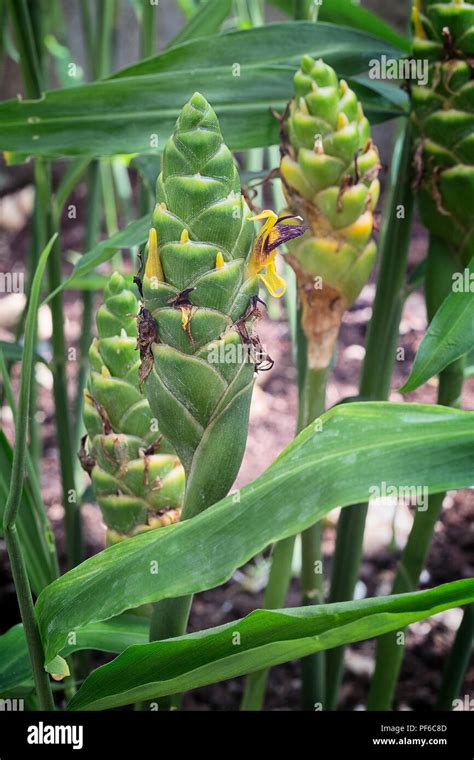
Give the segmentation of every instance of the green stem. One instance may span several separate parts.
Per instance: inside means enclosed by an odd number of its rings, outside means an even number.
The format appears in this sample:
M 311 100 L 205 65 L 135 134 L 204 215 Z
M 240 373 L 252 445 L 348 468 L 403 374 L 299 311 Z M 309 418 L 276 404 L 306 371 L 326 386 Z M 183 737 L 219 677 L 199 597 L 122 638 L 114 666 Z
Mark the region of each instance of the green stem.
M 291 536 L 276 543 L 272 548 L 271 565 L 268 582 L 264 594 L 264 609 L 278 609 L 284 607 L 286 597 L 291 580 L 292 562 L 296 536 Z M 294 356 L 295 362 L 298 366 L 298 378 L 300 385 L 298 392 L 300 407 L 297 425 L 298 432 L 304 428 L 304 421 L 302 416 L 304 406 L 302 402 L 304 379 L 306 368 L 306 339 L 301 327 L 300 316 L 297 310 L 297 295 L 295 278 L 293 269 L 287 263 L 288 277 L 292 287 L 292 293 L 286 292 L 286 308 L 293 339 Z M 240 710 L 245 711 L 261 710 L 264 702 L 269 669 L 252 673 L 246 678 L 243 697 Z M 287 204 L 281 189 L 281 180 L 273 178 L 272 187 L 273 209 L 282 208 Z M 272 146 L 269 151 L 271 167 L 277 165 L 280 159 L 279 146 Z
M 108 75 L 112 67 L 112 33 L 114 22 L 116 7 L 116 0 L 102 0 L 98 7 L 98 29 L 97 62 L 96 66 L 95 77 L 100 79 Z
M 296 20 L 309 20 L 316 21 L 318 14 L 318 4 L 313 0 L 293 0 L 293 18 Z
M 464 609 L 463 618 L 461 624 L 458 629 L 452 648 L 449 654 L 443 674 L 442 681 L 438 695 L 435 709 L 439 711 L 449 711 L 453 709 L 454 702 L 460 693 L 466 670 L 468 666 L 472 650 L 474 631 L 474 605 L 471 604 Z
M 155 41 L 156 39 L 156 27 L 157 7 L 150 4 L 149 0 L 142 0 L 140 27 L 139 54 L 140 60 L 150 57 L 154 54 L 156 47 Z M 142 216 L 150 212 L 152 203 L 151 194 L 141 176 L 139 180 L 138 197 L 139 216 Z
M 95 57 L 93 53 L 95 49 L 95 42 L 93 30 L 92 18 L 90 9 L 89 0 L 80 0 L 80 4 L 81 24 L 82 28 L 85 58 L 89 66 L 89 72 L 95 80 L 95 70 L 96 64 L 94 61 Z
M 295 541 L 295 536 L 291 536 L 276 543 L 273 549 L 271 570 L 264 596 L 264 609 L 278 609 L 283 607 L 291 578 L 292 561 Z M 268 678 L 269 670 L 267 669 L 250 673 L 245 682 L 244 693 L 240 710 L 245 711 L 251 711 L 260 710 L 263 706 Z
M 291 536 L 274 545 L 270 573 L 264 596 L 264 608 L 269 609 L 278 609 L 284 606 L 291 579 L 292 561 L 296 536 Z M 303 603 L 312 604 L 319 596 L 322 600 L 323 578 L 322 573 L 315 573 L 315 562 L 321 561 L 320 552 L 320 525 L 308 529 L 302 535 L 303 559 L 302 575 Z M 309 370 L 301 386 L 300 399 L 300 415 L 298 426 L 298 433 L 324 411 L 327 370 Z M 305 697 L 304 702 L 313 709 L 315 702 L 322 702 L 319 696 L 323 694 L 324 676 L 323 662 L 318 653 L 303 659 L 303 680 Z M 246 680 L 241 707 L 242 711 L 261 710 L 264 702 L 269 669 L 251 673 Z M 306 349 L 306 339 L 301 330 L 300 335 L 302 342 L 298 344 L 298 353 L 301 357 L 301 348 Z M 306 368 L 305 360 L 301 366 Z
M 52 367 L 54 384 L 55 412 L 60 460 L 64 503 L 66 515 L 66 540 L 69 565 L 77 564 L 82 557 L 79 513 L 74 500 L 76 496 L 70 429 L 69 412 L 65 366 L 66 350 L 64 334 L 62 297 L 59 292 L 50 303 L 53 326 L 53 356 Z M 21 60 L 26 94 L 30 98 L 41 98 L 40 69 L 28 9 L 24 0 L 9 0 L 9 8 L 19 50 L 22 52 Z M 53 214 L 50 167 L 41 159 L 36 159 L 34 169 L 36 193 L 36 205 L 38 216 L 41 221 L 41 233 L 45 239 L 52 235 L 55 226 Z M 49 277 L 51 290 L 58 287 L 61 281 L 61 254 L 59 245 L 56 239 L 48 264 Z
M 412 528 L 401 558 L 391 593 L 398 594 L 416 590 L 431 544 L 435 525 L 440 516 L 445 493 L 430 495 L 427 509 L 416 511 Z M 390 710 L 391 708 L 404 653 L 404 631 L 396 631 L 379 638 L 377 643 L 376 666 L 369 693 L 367 706 L 369 710 Z M 463 368 L 463 359 L 456 362 L 440 374 L 439 382 L 438 403 L 446 405 L 447 401 L 458 398 L 461 390 L 464 377 Z
M 182 635 L 186 632 L 193 595 L 187 595 L 182 597 L 162 600 L 154 604 L 150 625 L 150 641 L 162 640 Z M 189 495 L 190 491 L 189 486 L 190 481 L 189 473 L 186 473 L 187 486 L 180 521 L 191 519 L 188 515 L 193 516 L 196 512 L 195 505 Z M 161 698 L 158 702 L 160 709 L 168 710 L 179 705 L 179 696 Z
M 374 400 L 387 399 L 394 365 L 400 320 L 405 296 L 405 279 L 414 201 L 411 180 L 412 141 L 410 124 L 404 123 L 396 142 L 390 175 L 388 196 L 384 207 L 383 222 L 379 241 L 380 265 L 371 321 L 368 330 L 365 355 L 360 382 L 360 397 Z M 363 541 L 368 504 L 357 504 L 342 510 L 339 518 L 330 586 L 329 603 L 352 599 L 359 572 L 363 548 Z M 343 674 L 344 648 L 338 647 L 326 652 L 326 707 L 331 710 L 336 709 L 339 690 Z
M 44 656 L 40 634 L 35 615 L 32 596 L 25 563 L 16 525 L 23 489 L 25 466 L 31 377 L 34 365 L 33 358 L 37 318 L 37 309 L 43 272 L 51 246 L 43 252 L 39 263 L 32 289 L 32 299 L 26 322 L 25 337 L 17 418 L 15 428 L 15 439 L 10 486 L 3 518 L 4 536 L 12 570 L 13 578 L 32 667 L 35 684 L 40 706 L 42 710 L 54 710 L 54 703 L 48 676 L 44 669 Z
M 20 66 L 26 93 L 29 98 L 40 98 L 42 91 L 41 73 L 42 69 L 38 55 L 37 41 L 31 21 L 30 12 L 31 8 L 25 0 L 8 0 L 8 9 L 15 36 L 16 44 L 20 57 Z M 29 298 L 29 292 L 36 266 L 36 252 L 43 249 L 47 239 L 37 201 L 35 196 L 32 249 L 29 261 L 29 275 L 27 289 L 27 303 L 18 327 L 20 332 L 22 328 Z M 37 390 L 35 377 L 33 375 L 31 386 L 31 414 L 29 423 L 30 443 L 34 455 L 33 459 L 36 463 L 41 453 L 41 445 L 35 416 L 36 408 Z
M 19 540 L 16 526 L 5 519 L 4 524 L 5 540 L 9 557 L 22 621 L 31 661 L 36 690 L 41 710 L 54 710 L 55 708 L 48 676 L 44 669 L 44 657 L 39 630 L 35 616 L 33 601 L 28 579 L 26 567 Z M 21 489 L 17 495 L 12 488 L 11 498 L 19 503 L 21 495 Z M 14 469 L 11 478 L 16 477 Z
M 41 494 L 36 468 L 31 454 L 29 449 L 25 450 L 26 465 L 26 469 L 34 507 L 37 518 L 41 527 L 41 534 L 44 547 L 49 558 L 47 574 L 50 583 L 59 576 L 59 568 L 55 544 L 54 537 Z M 0 375 L 2 379 L 6 400 L 11 410 L 14 423 L 16 424 L 18 413 L 16 404 L 7 368 L 2 351 L 0 349 Z
M 55 419 L 57 432 L 65 517 L 66 548 L 69 567 L 73 567 L 82 561 L 82 545 L 81 522 L 75 482 L 73 446 L 67 385 L 66 363 L 67 359 L 67 349 L 64 331 L 64 314 L 62 293 L 58 292 L 50 302 L 53 327 L 52 343 L 53 355 L 51 366 L 53 377 L 53 392 L 55 404 Z M 51 196 L 51 176 L 50 167 L 39 158 L 35 163 L 35 173 L 36 187 L 50 231 L 56 230 L 58 221 L 52 211 Z M 62 278 L 61 248 L 56 240 L 48 263 L 49 287 L 51 292 L 60 286 Z
M 156 35 L 156 6 L 152 5 L 148 0 L 142 0 L 140 31 L 140 60 L 153 56 L 156 47 L 155 43 Z
M 83 391 L 86 380 L 88 368 L 88 352 L 92 330 L 93 292 L 85 290 L 82 295 L 82 311 L 81 334 L 79 342 L 79 348 L 80 362 L 76 392 L 74 446 L 74 450 L 78 450 L 81 435 L 82 425 Z M 87 181 L 88 199 L 86 215 L 87 219 L 84 243 L 84 252 L 91 250 L 98 237 L 100 222 L 100 162 L 96 160 L 90 164 Z
M 180 636 L 186 633 L 190 610 L 192 603 L 193 595 L 188 595 L 182 597 L 170 599 L 165 599 L 153 605 L 153 609 L 150 626 L 150 641 L 159 641 Z M 159 710 L 168 710 L 179 705 L 179 695 L 174 695 L 161 698 L 158 700 Z
M 304 428 L 324 412 L 328 369 L 316 370 L 303 366 L 302 357 L 307 355 L 303 349 L 306 343 L 299 319 L 298 338 L 299 402 L 298 429 Z M 301 572 L 302 604 L 306 605 L 323 602 L 324 592 L 324 579 L 322 567 L 321 525 L 319 521 L 302 533 L 302 568 Z M 325 702 L 325 652 L 320 652 L 302 659 L 302 687 L 303 709 L 314 710 L 316 705 L 322 706 Z M 293 0 L 294 19 L 317 20 L 317 5 L 311 0 Z M 302 393 L 301 385 L 304 377 L 304 388 Z
M 445 493 L 431 495 L 426 509 L 417 509 L 411 531 L 406 545 L 403 551 L 393 585 L 392 593 L 396 594 L 414 590 L 418 587 L 420 575 L 423 569 L 431 544 L 435 525 L 441 513 Z M 395 631 L 379 638 L 377 643 L 376 666 L 368 697 L 368 710 L 387 710 L 391 708 L 404 654 L 404 631 Z M 456 268 L 456 259 L 448 258 L 444 244 L 432 236 L 429 245 L 425 287 L 428 315 L 430 321 L 448 293 L 452 280 L 450 275 Z M 439 374 L 438 404 L 457 407 L 462 391 L 464 376 L 464 357 L 460 357 Z
M 324 588 L 323 563 L 321 542 L 322 534 L 321 523 L 317 522 L 302 533 L 302 569 L 301 573 L 302 605 L 321 604 L 324 600 Z M 314 710 L 316 706 L 322 707 L 325 703 L 325 652 L 319 652 L 302 659 L 302 670 L 303 706 L 305 710 Z M 304 428 L 324 412 L 328 369 L 319 370 L 307 369 L 303 396 L 304 410 Z
M 36 99 L 41 97 L 42 88 L 41 75 L 41 69 L 38 58 L 35 40 L 28 8 L 28 6 L 25 0 L 7 0 L 8 8 L 11 21 L 15 36 L 16 45 L 19 55 L 23 81 L 28 98 Z

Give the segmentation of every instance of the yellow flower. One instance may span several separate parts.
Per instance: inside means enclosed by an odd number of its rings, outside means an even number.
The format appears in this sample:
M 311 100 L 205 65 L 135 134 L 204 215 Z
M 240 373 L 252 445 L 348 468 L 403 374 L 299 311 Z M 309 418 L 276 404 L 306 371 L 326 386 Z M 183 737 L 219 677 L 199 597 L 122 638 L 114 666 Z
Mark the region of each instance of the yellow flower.
M 272 296 L 280 297 L 286 292 L 286 284 L 283 278 L 277 272 L 275 259 L 278 246 L 290 240 L 303 234 L 307 229 L 306 225 L 282 224 L 285 220 L 292 219 L 303 220 L 298 216 L 290 215 L 279 217 L 271 210 L 264 210 L 259 215 L 249 217 L 249 221 L 266 220 L 255 241 L 248 266 L 248 277 L 258 276 Z

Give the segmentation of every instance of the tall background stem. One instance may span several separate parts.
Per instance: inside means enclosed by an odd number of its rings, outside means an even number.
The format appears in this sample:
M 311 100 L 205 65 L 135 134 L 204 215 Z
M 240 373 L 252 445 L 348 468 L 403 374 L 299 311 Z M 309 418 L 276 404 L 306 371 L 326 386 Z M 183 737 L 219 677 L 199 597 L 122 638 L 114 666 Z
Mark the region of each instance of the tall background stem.
M 397 138 L 389 177 L 388 190 L 384 208 L 382 229 L 379 239 L 380 265 L 372 315 L 367 334 L 366 349 L 360 384 L 360 396 L 365 399 L 380 400 L 387 398 L 394 366 L 399 326 L 405 295 L 405 281 L 413 208 L 413 192 L 411 186 L 411 164 L 412 148 L 411 129 L 409 123 L 403 123 Z M 352 599 L 358 576 L 362 554 L 364 533 L 368 504 L 358 504 L 342 510 L 339 518 L 328 601 L 332 603 Z M 343 673 L 344 657 L 344 648 L 340 647 L 328 651 L 326 655 L 326 709 L 335 709 Z
M 420 576 L 431 546 L 435 525 L 440 516 L 445 495 L 441 493 L 429 496 L 427 508 L 417 508 L 409 537 L 402 554 L 392 588 L 392 594 L 408 592 L 418 588 Z M 368 697 L 368 710 L 391 710 L 404 653 L 404 636 L 400 636 L 401 631 L 395 631 L 379 638 L 377 643 L 376 666 Z M 460 268 L 460 262 L 450 249 L 447 249 L 443 242 L 431 235 L 428 253 L 425 283 L 425 295 L 429 322 L 451 290 L 452 274 Z M 459 406 L 464 377 L 464 357 L 460 357 L 439 374 L 438 404 L 449 406 Z
M 40 708 L 44 710 L 55 710 L 49 678 L 44 669 L 44 654 L 38 626 L 35 615 L 31 590 L 24 556 L 16 524 L 22 498 L 25 470 L 31 377 L 34 369 L 33 357 L 36 335 L 37 311 L 43 274 L 47 259 L 51 250 L 52 240 L 40 257 L 32 287 L 30 304 L 26 321 L 18 408 L 15 427 L 15 441 L 9 490 L 3 518 L 4 534 L 29 654 Z
M 474 631 L 474 605 L 470 604 L 464 609 L 462 622 L 457 631 L 452 648 L 446 662 L 435 708 L 440 711 L 449 711 L 453 709 L 454 705 L 454 700 L 458 697 L 469 661 L 472 650 Z
M 322 548 L 322 528 L 321 520 L 304 531 L 301 536 L 302 548 L 301 591 L 303 605 L 321 604 L 324 600 L 324 582 Z M 325 704 L 325 653 L 323 651 L 310 655 L 302 660 L 302 688 L 303 708 L 307 710 L 314 710 L 316 705 L 320 707 Z M 305 377 L 303 397 L 304 411 L 304 428 L 324 412 L 328 372 L 328 368 L 319 370 L 307 369 Z

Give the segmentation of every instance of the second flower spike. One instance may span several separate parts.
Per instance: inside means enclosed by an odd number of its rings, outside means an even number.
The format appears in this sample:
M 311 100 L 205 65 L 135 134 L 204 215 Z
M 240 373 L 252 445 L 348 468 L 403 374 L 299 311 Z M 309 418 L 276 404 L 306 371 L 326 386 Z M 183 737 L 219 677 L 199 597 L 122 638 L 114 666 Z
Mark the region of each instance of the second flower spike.
M 334 70 L 322 61 L 305 56 L 294 79 L 295 96 L 290 105 L 288 116 L 283 125 L 281 173 L 284 191 L 291 211 L 300 215 L 309 227 L 309 233 L 301 240 L 289 244 L 289 261 L 296 272 L 303 312 L 302 324 L 308 340 L 308 364 L 311 369 L 324 369 L 330 363 L 343 314 L 357 297 L 369 277 L 375 260 L 376 246 L 372 238 L 373 214 L 379 195 L 379 155 L 371 139 L 370 125 L 355 94 L 343 79 L 339 81 Z

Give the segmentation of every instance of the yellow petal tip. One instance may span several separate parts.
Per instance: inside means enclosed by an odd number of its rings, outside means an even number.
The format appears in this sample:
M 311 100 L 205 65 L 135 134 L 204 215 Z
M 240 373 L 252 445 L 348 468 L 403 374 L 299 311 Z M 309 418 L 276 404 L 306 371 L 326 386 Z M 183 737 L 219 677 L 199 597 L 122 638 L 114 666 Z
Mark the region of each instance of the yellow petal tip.
M 216 264 L 215 262 L 216 269 L 221 269 L 224 267 L 225 261 L 224 263 L 224 258 L 222 252 L 219 251 L 216 256 Z
M 426 39 L 426 34 L 422 24 L 420 12 L 418 7 L 415 4 L 412 8 L 411 18 L 414 29 L 415 36 L 421 39 Z
M 305 100 L 304 97 L 300 97 L 299 102 L 299 107 L 302 112 L 307 115 L 309 115 L 309 110 Z
M 341 79 L 339 85 L 340 90 L 341 94 L 346 94 L 349 89 L 349 87 L 346 81 L 347 80 Z
M 347 126 L 349 122 L 348 118 L 345 113 L 342 112 L 338 114 L 336 127 L 338 131 L 342 129 Z
M 161 264 L 158 251 L 157 233 L 154 227 L 149 230 L 148 247 L 148 254 L 145 267 L 145 277 L 150 278 L 148 279 L 156 278 L 163 282 L 164 279 Z
M 183 243 L 187 243 L 189 240 L 189 233 L 187 229 L 183 229 L 183 230 L 180 237 L 180 242 Z

